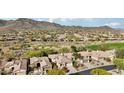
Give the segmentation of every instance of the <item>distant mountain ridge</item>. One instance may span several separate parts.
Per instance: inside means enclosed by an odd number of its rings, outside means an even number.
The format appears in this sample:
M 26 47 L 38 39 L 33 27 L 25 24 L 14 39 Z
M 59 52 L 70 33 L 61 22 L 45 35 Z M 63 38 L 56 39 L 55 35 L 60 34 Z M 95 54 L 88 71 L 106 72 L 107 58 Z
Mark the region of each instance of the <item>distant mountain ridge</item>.
M 98 30 L 112 31 L 116 31 L 116 30 L 111 28 L 111 27 L 106 26 L 94 27 L 88 27 L 74 26 L 64 26 L 56 23 L 52 23 L 43 21 L 37 21 L 32 19 L 26 18 L 18 18 L 20 19 L 12 20 L 0 20 L 0 31 L 11 31 L 16 30 L 14 31 L 23 30 L 51 30 L 64 29 L 62 28 L 67 29 L 78 29 L 89 30 L 94 29 L 92 30 L 96 30 L 100 31 Z
M 41 21 L 36 21 L 31 19 L 25 18 L 20 18 L 16 20 L 7 20 L 9 21 L 4 20 L 0 20 L 0 31 L 3 30 L 19 30 L 24 29 L 22 30 L 31 29 L 29 30 L 34 29 L 56 29 L 60 27 L 62 27 L 58 24 L 52 23 Z

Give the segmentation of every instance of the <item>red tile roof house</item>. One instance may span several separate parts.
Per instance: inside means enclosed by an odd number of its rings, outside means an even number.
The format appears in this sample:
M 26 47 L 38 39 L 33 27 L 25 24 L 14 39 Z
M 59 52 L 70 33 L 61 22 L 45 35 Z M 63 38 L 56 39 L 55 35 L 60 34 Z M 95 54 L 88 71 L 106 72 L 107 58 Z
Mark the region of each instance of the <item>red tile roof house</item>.
M 31 65 L 34 64 L 37 66 L 39 66 L 39 69 L 35 69 L 33 74 L 46 74 L 46 71 L 50 69 L 52 69 L 52 65 L 49 60 L 48 57 L 32 57 L 34 58 L 30 58 L 30 63 Z
M 11 62 L 4 62 L 3 61 L 4 65 L 2 64 L 1 70 L 3 67 L 4 71 L 8 74 L 11 74 L 11 72 L 10 72 L 13 67 L 14 63 L 14 61 L 9 61 Z
M 82 56 L 88 59 L 87 62 L 91 62 L 89 60 L 89 58 L 91 58 L 94 60 L 98 60 L 96 61 L 103 60 L 105 58 L 110 58 L 111 60 L 112 61 L 115 56 L 115 50 L 110 50 L 106 51 L 96 51 L 86 52 L 88 51 L 84 52 L 79 52 L 81 55 Z
M 90 62 L 91 54 L 91 52 L 85 51 L 81 52 L 77 52 L 81 55 L 82 59 L 81 58 L 80 63 Z
M 5 62 L 7 63 L 3 65 L 5 66 L 1 67 L 3 68 L 7 71 L 11 71 L 10 74 L 15 75 L 26 75 L 27 73 L 28 60 L 26 59 L 21 59 L 19 60 L 14 60 L 9 62 Z
M 8 72 L 11 74 L 15 74 L 16 70 L 20 70 L 20 61 L 19 64 L 16 64 L 15 61 L 11 61 L 9 62 L 4 62 L 5 64 L 1 67 L 4 68 L 4 71 Z M 10 72 L 10 71 L 11 71 L 12 72 Z
M 21 61 L 20 68 L 19 72 L 16 74 L 23 75 L 27 74 L 28 67 L 28 63 L 29 65 L 30 63 L 29 59 L 23 58 Z
M 17 60 L 15 61 L 18 66 L 16 66 L 14 70 L 15 74 L 20 75 L 26 75 L 27 73 L 29 61 L 29 59 L 24 58 L 20 60 Z
M 67 66 L 72 66 L 72 61 L 70 56 L 70 52 L 68 56 L 68 53 L 65 54 L 65 55 L 59 54 L 50 55 L 48 56 L 52 61 L 53 62 L 57 64 L 58 68 L 60 68 L 60 69 Z
M 113 58 L 117 55 L 115 55 L 115 50 L 109 50 L 107 51 L 96 51 L 98 52 L 93 51 L 92 54 L 92 58 L 93 58 L 97 60 L 98 60 L 106 58 L 110 58 L 112 62 Z

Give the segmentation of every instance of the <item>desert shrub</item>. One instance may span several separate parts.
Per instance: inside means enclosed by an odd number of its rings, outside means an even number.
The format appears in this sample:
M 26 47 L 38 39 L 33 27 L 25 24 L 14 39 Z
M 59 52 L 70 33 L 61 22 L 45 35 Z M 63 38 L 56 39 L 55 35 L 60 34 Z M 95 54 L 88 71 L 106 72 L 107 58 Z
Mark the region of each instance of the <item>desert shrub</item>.
M 66 74 L 64 70 L 56 69 L 51 69 L 53 70 L 48 70 L 47 73 L 49 75 L 65 75 Z
M 101 69 L 94 69 L 90 71 L 90 74 L 95 75 L 111 75 L 111 73 L 106 71 L 107 70 Z

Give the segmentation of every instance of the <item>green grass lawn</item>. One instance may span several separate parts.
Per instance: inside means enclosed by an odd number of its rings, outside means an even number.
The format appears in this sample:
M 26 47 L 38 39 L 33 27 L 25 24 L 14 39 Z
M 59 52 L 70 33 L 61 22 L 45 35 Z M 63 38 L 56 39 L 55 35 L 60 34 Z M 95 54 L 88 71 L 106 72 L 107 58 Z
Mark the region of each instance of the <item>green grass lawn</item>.
M 120 42 L 122 43 L 118 42 L 120 43 L 108 43 L 98 44 L 94 45 L 96 44 L 91 45 L 87 45 L 86 48 L 93 50 L 101 50 L 101 48 L 112 49 L 124 49 L 124 43 Z

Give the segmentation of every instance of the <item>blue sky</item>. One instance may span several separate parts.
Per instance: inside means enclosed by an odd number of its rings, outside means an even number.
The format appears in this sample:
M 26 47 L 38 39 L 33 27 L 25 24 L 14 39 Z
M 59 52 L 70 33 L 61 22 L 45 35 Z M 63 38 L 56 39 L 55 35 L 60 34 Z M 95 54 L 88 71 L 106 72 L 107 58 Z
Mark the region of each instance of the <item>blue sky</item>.
M 90 27 L 104 26 L 106 26 L 104 25 L 109 26 L 113 28 L 123 28 L 124 30 L 124 18 L 33 18 L 34 20 L 43 21 L 47 21 L 53 23 L 57 23 L 63 25 L 72 26 L 73 25 L 77 26 Z M 13 20 L 17 18 L 4 18 L 6 20 L 12 20 L 13 19 Z

